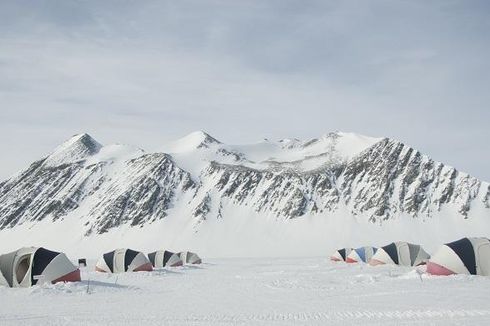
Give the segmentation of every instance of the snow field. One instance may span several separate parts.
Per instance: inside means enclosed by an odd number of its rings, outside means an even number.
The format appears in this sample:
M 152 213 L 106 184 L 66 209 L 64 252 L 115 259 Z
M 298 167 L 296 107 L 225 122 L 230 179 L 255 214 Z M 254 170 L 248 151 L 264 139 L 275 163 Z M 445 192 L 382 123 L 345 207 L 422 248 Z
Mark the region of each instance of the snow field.
M 148 272 L 117 274 L 106 274 L 93 272 L 93 261 L 82 272 L 82 283 L 46 284 L 25 289 L 0 288 L 0 325 L 257 325 L 326 325 L 488 325 L 490 321 L 490 303 L 487 298 L 490 288 L 490 278 L 460 275 L 441 277 L 427 275 L 421 270 L 396 266 L 370 266 L 363 264 L 333 263 L 324 258 L 229 258 L 210 260 L 199 266 L 187 266 Z

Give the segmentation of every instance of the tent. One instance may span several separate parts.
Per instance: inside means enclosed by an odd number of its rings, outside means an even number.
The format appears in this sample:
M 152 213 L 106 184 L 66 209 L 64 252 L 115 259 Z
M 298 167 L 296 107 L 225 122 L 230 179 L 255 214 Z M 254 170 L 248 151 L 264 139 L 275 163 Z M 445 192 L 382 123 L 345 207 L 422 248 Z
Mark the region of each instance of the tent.
M 158 268 L 169 267 L 182 266 L 183 262 L 179 255 L 179 254 L 164 250 L 159 250 L 161 251 L 156 251 L 149 254 L 148 253 L 148 257 L 153 267 Z
M 369 246 L 365 246 L 363 247 L 357 248 L 351 251 L 346 258 L 346 262 L 349 263 L 353 263 L 364 262 L 366 263 L 370 261 L 372 257 L 376 252 L 377 248 Z
M 133 272 L 142 271 L 151 271 L 153 270 L 151 262 L 148 259 L 143 253 L 129 249 L 118 249 L 104 254 L 98 261 L 96 265 L 96 271 L 102 272 L 113 273 Z
M 352 248 L 343 248 L 335 251 L 330 258 L 333 261 L 345 261 L 347 256 L 349 255 L 352 250 Z
M 81 280 L 80 275 L 80 271 L 67 257 L 64 253 L 51 251 L 41 247 L 26 247 L 0 256 L 0 284 L 12 287 L 29 287 L 41 283 L 48 282 L 52 283 L 63 282 L 76 282 Z
M 430 258 L 430 255 L 419 245 L 409 243 L 405 242 L 394 242 L 390 244 L 378 249 L 369 262 L 369 264 L 373 266 L 381 264 L 392 264 L 404 266 L 415 266 L 423 264 Z
M 179 257 L 180 257 L 184 264 L 201 264 L 202 262 L 201 258 L 195 253 L 189 251 L 179 252 Z
M 487 238 L 463 238 L 461 239 L 441 246 L 435 254 L 431 258 L 427 264 L 427 272 L 434 275 L 466 274 L 490 276 L 490 240 Z

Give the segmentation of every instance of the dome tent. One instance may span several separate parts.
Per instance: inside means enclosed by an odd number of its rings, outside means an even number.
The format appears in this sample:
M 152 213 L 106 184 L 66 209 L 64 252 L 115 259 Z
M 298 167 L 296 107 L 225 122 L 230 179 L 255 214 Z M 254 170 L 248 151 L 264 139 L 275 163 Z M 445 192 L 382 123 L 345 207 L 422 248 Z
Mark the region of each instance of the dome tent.
M 123 248 L 124 249 L 118 249 L 104 254 L 98 261 L 96 265 L 96 271 L 102 272 L 113 273 L 135 272 L 140 271 L 152 271 L 153 269 L 151 263 L 145 255 L 141 252 Z
M 425 263 L 431 256 L 419 245 L 409 243 L 405 242 L 394 242 L 390 244 L 378 249 L 369 262 L 369 264 L 373 266 L 383 264 L 392 264 L 404 266 L 416 266 Z
M 195 253 L 189 251 L 179 252 L 179 257 L 180 257 L 184 264 L 201 264 L 202 262 L 201 258 Z
M 164 250 L 159 250 L 161 251 L 156 251 L 148 254 L 148 257 L 152 265 L 156 268 L 171 267 L 182 266 L 183 262 L 179 255 L 179 254 Z
M 3 275 L 3 274 L 0 270 L 0 286 L 10 286 L 10 285 L 6 279 Z
M 345 261 L 347 256 L 349 255 L 352 250 L 352 248 L 343 248 L 335 251 L 330 258 L 330 260 L 335 261 Z
M 465 274 L 490 276 L 490 240 L 487 238 L 462 238 L 462 239 L 442 245 L 427 263 L 427 271 L 429 274 L 438 275 Z
M 41 247 L 24 247 L 12 252 L 0 256 L 0 283 L 10 287 L 29 287 L 35 285 L 39 282 L 47 282 L 51 283 L 64 282 L 76 282 L 81 280 L 80 275 L 80 271 L 68 258 L 64 253 L 51 251 Z
M 346 258 L 346 262 L 349 263 L 353 263 L 364 262 L 366 263 L 370 261 L 372 257 L 376 252 L 377 248 L 369 246 L 365 246 L 363 247 L 357 248 L 351 251 L 349 255 Z

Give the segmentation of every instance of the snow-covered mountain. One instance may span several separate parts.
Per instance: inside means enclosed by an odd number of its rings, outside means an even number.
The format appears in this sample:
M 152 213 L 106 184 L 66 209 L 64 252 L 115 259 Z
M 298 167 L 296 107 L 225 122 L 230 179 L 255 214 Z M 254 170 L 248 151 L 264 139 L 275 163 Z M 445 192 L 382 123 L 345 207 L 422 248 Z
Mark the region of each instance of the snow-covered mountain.
M 435 228 L 430 221 L 435 219 L 445 225 L 431 231 L 443 234 L 444 229 L 468 230 L 464 225 L 471 225 L 470 230 L 479 231 L 490 222 L 490 185 L 444 164 L 436 162 L 418 151 L 398 141 L 386 138 L 372 138 L 349 133 L 335 132 L 311 140 L 285 139 L 278 141 L 265 140 L 251 145 L 227 145 L 203 132 L 195 132 L 179 140 L 162 145 L 161 151 L 148 153 L 138 148 L 124 145 L 102 145 L 87 134 L 76 135 L 59 146 L 48 156 L 31 164 L 28 168 L 0 184 L 0 236 L 8 243 L 36 241 L 83 243 L 105 239 L 107 246 L 122 239 L 131 239 L 141 246 L 157 241 L 168 246 L 193 242 L 194 246 L 223 247 L 229 238 L 254 236 L 253 228 L 261 228 L 263 238 L 267 239 L 269 230 L 277 235 L 269 237 L 280 248 L 282 242 L 301 243 L 304 238 L 320 245 L 321 233 L 344 242 L 370 238 L 361 231 L 377 227 L 376 236 L 388 226 L 425 223 L 428 228 Z M 353 224 L 363 236 L 346 235 L 339 231 Z M 231 246 L 228 251 L 248 252 Z M 417 229 L 407 237 L 417 238 Z M 340 223 L 325 226 L 336 218 Z M 213 245 L 218 237 L 220 245 Z M 288 231 L 276 231 L 286 227 Z

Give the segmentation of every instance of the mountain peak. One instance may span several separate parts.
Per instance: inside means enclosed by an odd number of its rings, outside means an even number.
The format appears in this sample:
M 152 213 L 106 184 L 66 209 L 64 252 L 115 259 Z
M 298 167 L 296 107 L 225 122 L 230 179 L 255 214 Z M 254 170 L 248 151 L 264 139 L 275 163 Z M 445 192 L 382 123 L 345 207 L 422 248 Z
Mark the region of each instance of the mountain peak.
M 192 139 L 195 143 L 199 142 L 201 144 L 221 144 L 221 142 L 216 139 L 205 132 L 201 130 L 197 130 L 199 131 L 192 132 L 184 138 Z
M 20 174 L 0 184 L 0 242 L 23 241 L 44 241 L 47 234 L 65 232 L 76 246 L 93 247 L 93 240 L 105 242 L 118 241 L 118 233 L 132 227 L 131 234 L 141 236 L 141 245 L 153 246 L 151 239 L 163 238 L 173 243 L 177 238 L 207 246 L 210 238 L 223 239 L 223 243 L 210 244 L 209 249 L 233 247 L 233 237 L 243 235 L 247 244 L 254 233 L 247 233 L 248 224 L 258 232 L 273 230 L 272 223 L 295 218 L 295 223 L 286 223 L 298 243 L 310 243 L 312 232 L 318 232 L 311 244 L 317 247 L 325 240 L 324 228 L 339 223 L 340 229 L 354 225 L 366 225 L 365 242 L 403 237 L 410 222 L 415 223 L 412 232 L 419 242 L 432 241 L 435 227 L 439 234 L 458 234 L 476 232 L 490 227 L 490 185 L 435 161 L 395 140 L 368 137 L 353 133 L 338 133 L 334 136 L 318 138 L 291 148 L 282 148 L 279 142 L 264 142 L 247 145 L 216 144 L 216 140 L 203 132 L 195 132 L 170 145 L 181 152 L 145 153 L 117 145 L 102 146 L 87 134 L 76 135 L 59 146 L 47 159 L 34 162 Z M 19 235 L 11 236 L 10 228 L 16 228 L 24 222 L 28 227 L 19 227 Z M 279 226 L 277 239 L 284 238 L 283 226 Z M 294 145 L 297 141 L 291 139 L 282 141 Z M 267 238 L 261 247 L 269 245 L 271 237 Z M 377 223 L 372 227 L 362 223 L 368 222 Z M 332 240 L 342 240 L 343 234 Z M 398 229 L 400 234 L 390 234 Z
M 208 148 L 213 145 L 221 144 L 222 143 L 207 133 L 203 131 L 199 130 L 191 133 L 173 142 L 167 147 L 167 151 L 174 153 L 186 152 L 201 148 Z
M 49 155 L 44 164 L 50 166 L 57 166 L 62 164 L 74 162 L 82 160 L 86 158 L 99 152 L 102 147 L 102 145 L 96 141 L 93 137 L 86 133 L 81 133 L 73 136 L 64 142 L 60 145 Z
M 101 144 L 97 142 L 94 138 L 87 133 L 79 133 L 81 134 L 76 134 L 66 141 L 64 142 L 67 143 L 75 144 L 77 143 L 81 144 L 88 148 L 90 150 L 96 150 L 100 149 L 101 145 Z

